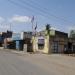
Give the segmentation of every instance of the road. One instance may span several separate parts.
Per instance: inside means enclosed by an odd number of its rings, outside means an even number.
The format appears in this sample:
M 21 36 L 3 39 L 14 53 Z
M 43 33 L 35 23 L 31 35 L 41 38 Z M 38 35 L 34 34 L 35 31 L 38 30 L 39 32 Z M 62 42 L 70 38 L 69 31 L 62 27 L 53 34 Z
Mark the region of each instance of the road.
M 53 55 L 38 54 L 20 54 L 8 51 L 4 51 L 0 50 L 0 75 L 75 75 L 75 57 L 66 56 L 62 55 L 55 55 L 57 54 Z

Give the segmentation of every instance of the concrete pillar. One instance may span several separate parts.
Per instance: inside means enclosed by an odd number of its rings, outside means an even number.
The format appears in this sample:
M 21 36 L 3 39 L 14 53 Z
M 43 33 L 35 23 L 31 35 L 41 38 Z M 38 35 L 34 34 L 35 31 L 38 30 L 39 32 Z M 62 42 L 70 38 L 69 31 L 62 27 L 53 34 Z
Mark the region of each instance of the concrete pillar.
M 4 41 L 4 48 L 7 49 L 7 38 L 5 38 Z
M 33 36 L 32 39 L 32 43 L 33 47 L 32 48 L 33 52 L 37 52 L 38 50 L 38 38 Z
M 43 53 L 47 53 L 47 55 L 50 51 L 49 52 L 50 48 L 50 44 L 49 39 L 49 35 L 45 36 L 45 43 Z

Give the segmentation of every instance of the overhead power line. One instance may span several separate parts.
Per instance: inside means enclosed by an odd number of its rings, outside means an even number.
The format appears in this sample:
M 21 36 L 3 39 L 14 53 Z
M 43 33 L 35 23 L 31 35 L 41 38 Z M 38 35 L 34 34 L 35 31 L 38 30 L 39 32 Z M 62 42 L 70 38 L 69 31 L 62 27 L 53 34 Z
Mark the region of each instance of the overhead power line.
M 41 12 L 35 11 L 33 11 L 34 8 L 28 6 L 28 4 L 26 7 L 26 3 L 24 6 L 23 4 L 21 5 L 22 4 L 11 0 L 8 0 L 10 3 L 20 7 L 22 9 L 24 9 L 30 11 L 34 13 L 34 12 L 44 17 L 49 19 L 50 17 L 46 15 Z
M 33 3 L 33 1 L 24 1 L 24 0 L 18 0 L 18 2 L 12 1 L 12 0 L 8 0 L 10 2 L 14 4 L 20 6 L 25 9 L 26 8 L 28 10 L 29 9 L 30 11 L 32 11 L 32 9 L 35 9 L 36 11 L 33 12 L 35 12 L 41 14 L 43 16 L 47 18 L 51 18 L 50 16 L 51 16 L 57 19 L 64 21 L 64 22 L 67 22 L 72 24 L 72 22 L 65 19 L 61 17 L 56 16 L 48 12 L 47 12 L 48 10 L 47 9 L 45 10 L 45 8 L 43 8 L 41 9 L 40 6 L 37 6 L 38 4 L 35 4 L 35 6 L 32 3 Z M 20 4 L 18 2 L 20 2 Z M 28 5 L 26 6 L 26 5 Z M 21 5 L 22 4 L 22 5 Z M 24 5 L 23 5 L 24 4 Z
M 32 7 L 32 8 L 38 9 L 41 12 L 49 16 L 48 17 L 51 16 L 57 19 L 63 20 L 62 21 L 68 22 L 72 24 L 72 22 L 67 20 L 63 18 L 58 16 L 57 16 L 49 12 L 48 12 L 49 10 L 47 9 L 48 8 L 42 7 L 42 10 L 40 6 L 40 4 L 37 3 L 37 2 L 36 3 L 34 1 L 30 0 L 25 1 L 25 0 L 19 0 L 21 2 L 25 4 L 26 4 Z M 34 3 L 35 3 L 35 4 Z M 34 5 L 33 5 L 34 4 Z

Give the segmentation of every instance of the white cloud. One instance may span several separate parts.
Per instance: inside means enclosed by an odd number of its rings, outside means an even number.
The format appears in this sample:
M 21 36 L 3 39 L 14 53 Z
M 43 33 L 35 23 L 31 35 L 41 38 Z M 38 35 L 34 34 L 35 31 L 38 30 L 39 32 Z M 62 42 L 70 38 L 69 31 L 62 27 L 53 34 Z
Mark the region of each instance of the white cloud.
M 75 26 L 68 26 L 68 30 L 75 30 Z
M 0 17 L 0 23 L 4 21 L 6 20 L 2 17 Z
M 17 22 L 22 23 L 26 23 L 31 21 L 31 18 L 27 16 L 22 16 L 17 15 L 13 16 L 10 20 L 10 22 Z

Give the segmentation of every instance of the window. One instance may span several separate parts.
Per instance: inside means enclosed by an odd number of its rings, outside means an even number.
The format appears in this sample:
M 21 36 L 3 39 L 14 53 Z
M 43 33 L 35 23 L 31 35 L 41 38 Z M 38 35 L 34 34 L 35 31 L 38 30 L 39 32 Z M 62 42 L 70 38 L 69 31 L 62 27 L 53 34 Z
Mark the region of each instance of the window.
M 53 52 L 56 53 L 58 52 L 58 42 L 56 41 L 54 41 L 52 47 Z
M 38 39 L 38 49 L 42 50 L 44 47 L 44 39 Z

